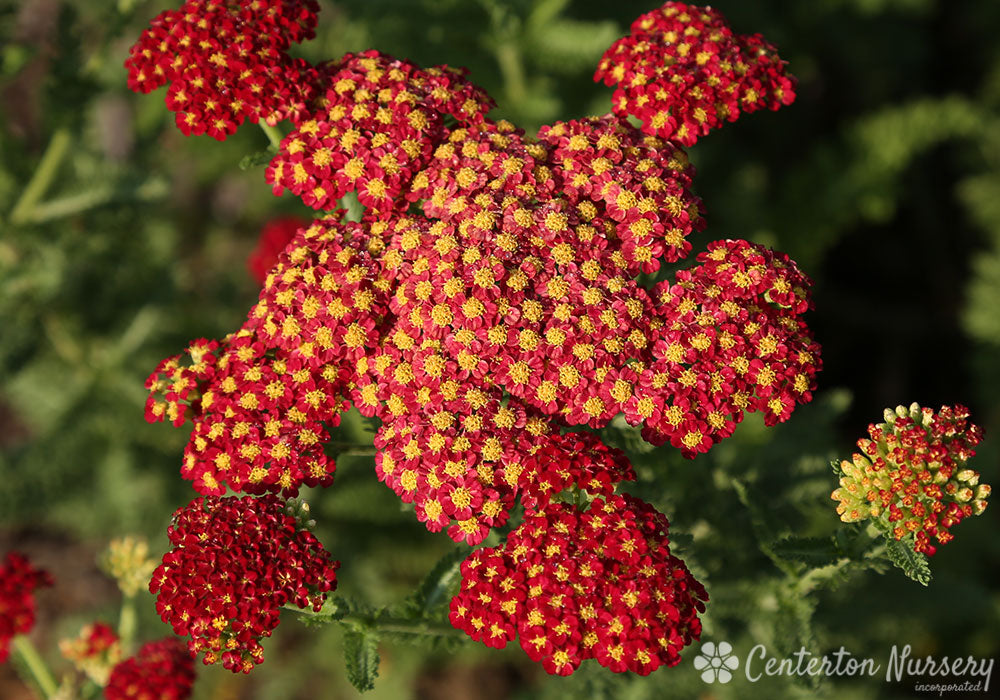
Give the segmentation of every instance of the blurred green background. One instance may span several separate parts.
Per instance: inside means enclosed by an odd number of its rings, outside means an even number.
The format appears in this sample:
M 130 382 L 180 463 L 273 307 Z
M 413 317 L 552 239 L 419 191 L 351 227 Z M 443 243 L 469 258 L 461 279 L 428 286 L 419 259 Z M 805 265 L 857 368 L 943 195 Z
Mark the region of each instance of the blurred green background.
M 760 32 L 778 48 L 799 81 L 797 102 L 779 112 L 748 115 L 690 148 L 710 225 L 699 241 L 741 236 L 788 252 L 816 282 L 810 323 L 823 346 L 825 367 L 815 401 L 772 430 L 753 418 L 707 456 L 685 461 L 669 449 L 649 449 L 622 423 L 605 430 L 606 439 L 629 450 L 641 479 L 633 489 L 669 515 L 678 551 L 711 593 L 703 641 L 730 641 L 741 659 L 758 643 L 780 657 L 800 649 L 886 658 L 892 645 L 912 644 L 915 654 L 1000 656 L 1000 507 L 956 526 L 956 539 L 932 558 L 934 581 L 925 589 L 900 574 L 785 556 L 770 545 L 787 535 L 829 537 L 841 528 L 828 493 L 836 486 L 828 461 L 845 456 L 887 405 L 965 403 L 987 434 L 973 465 L 995 486 L 1000 479 L 1000 33 L 1000 3 L 977 0 L 721 0 L 715 4 L 739 32 Z M 250 123 L 221 145 L 208 137 L 183 138 L 158 92 L 144 97 L 128 93 L 122 61 L 138 33 L 168 4 L 127 0 L 0 0 L 0 550 L 21 549 L 55 574 L 57 587 L 41 595 L 37 641 L 61 673 L 55 642 L 95 618 L 116 619 L 118 594 L 92 561 L 112 536 L 143 533 L 161 554 L 170 513 L 195 495 L 178 473 L 186 431 L 143 421 L 144 379 L 158 361 L 198 337 L 218 337 L 238 327 L 259 291 L 243 265 L 264 222 L 280 214 L 309 214 L 293 197 L 272 198 L 261 167 L 240 171 L 240 159 L 267 146 L 265 135 Z M 317 39 L 295 50 L 314 62 L 373 47 L 417 62 L 465 65 L 498 102 L 497 113 L 532 131 L 544 123 L 608 111 L 610 91 L 590 81 L 600 53 L 653 3 L 577 0 L 370 0 L 323 3 Z M 912 697 L 914 681 L 777 679 L 705 685 L 691 665 L 695 647 L 675 669 L 661 669 L 647 678 L 609 673 L 590 661 L 569 679 L 549 678 L 513 644 L 501 653 L 472 643 L 453 646 L 385 639 L 375 698 L 677 698 Z M 453 545 L 443 534 L 431 536 L 375 477 L 371 457 L 362 449 L 338 458 L 337 482 L 328 492 L 307 494 L 319 522 L 318 536 L 342 563 L 340 590 L 379 605 L 401 600 Z M 266 662 L 249 677 L 201 667 L 197 698 L 356 698 L 344 677 L 339 628 L 304 629 L 289 613 L 266 648 Z M 143 637 L 165 635 L 149 595 L 140 600 Z M 27 697 L 8 666 L 0 668 L 0 698 Z M 357 415 L 345 422 L 342 440 L 362 443 L 369 439 Z

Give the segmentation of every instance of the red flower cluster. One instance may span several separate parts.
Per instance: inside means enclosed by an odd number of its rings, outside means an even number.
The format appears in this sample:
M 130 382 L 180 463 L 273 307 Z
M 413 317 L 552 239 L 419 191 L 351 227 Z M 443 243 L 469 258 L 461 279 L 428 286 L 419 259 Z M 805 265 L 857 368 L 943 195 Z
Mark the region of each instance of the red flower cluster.
M 324 66 L 327 89 L 320 108 L 296 123 L 296 128 L 283 140 L 281 148 L 266 170 L 267 181 L 273 184 L 276 196 L 286 189 L 301 197 L 303 202 L 314 209 L 331 210 L 338 208 L 338 200 L 349 192 L 356 192 L 361 203 L 369 208 L 369 216 L 405 209 L 406 203 L 399 197 L 417 171 L 425 166 L 435 145 L 443 140 L 447 132 L 443 121 L 449 116 L 461 124 L 481 123 L 494 102 L 483 91 L 464 78 L 464 71 L 444 66 L 422 69 L 412 63 L 373 51 L 346 55 L 338 62 Z
M 0 663 L 5 662 L 9 656 L 11 639 L 16 635 L 28 633 L 35 624 L 35 608 L 34 593 L 35 589 L 53 584 L 51 577 L 47 572 L 34 568 L 25 556 L 17 552 L 9 552 L 0 566 Z
M 615 42 L 602 57 L 593 79 L 617 86 L 613 98 L 613 111 L 620 116 L 632 115 L 642 121 L 644 131 L 689 145 L 727 121 L 735 121 L 742 112 L 751 112 L 765 107 L 774 110 L 795 100 L 795 79 L 785 73 L 785 63 L 779 58 L 775 49 L 758 34 L 736 35 L 718 10 L 670 1 L 658 9 L 643 15 L 633 22 L 630 35 Z
M 280 608 L 287 603 L 320 610 L 328 592 L 335 588 L 337 563 L 310 532 L 299 529 L 296 518 L 286 513 L 283 502 L 273 494 L 258 498 L 198 498 L 176 512 L 168 534 L 173 549 L 165 554 L 150 583 L 150 591 L 157 595 L 156 610 L 179 636 L 191 636 L 187 647 L 193 654 L 204 653 L 204 664 L 220 663 L 233 672 L 248 672 L 264 659 L 260 640 L 270 635 L 279 622 Z
M 295 492 L 301 484 L 329 486 L 334 466 L 321 449 L 349 403 L 382 423 L 375 438 L 377 475 L 408 503 L 427 528 L 475 545 L 506 520 L 518 497 L 526 508 L 526 519 L 501 548 L 478 551 L 463 566 L 464 585 L 451 610 L 454 624 L 495 647 L 515 638 L 551 672 L 567 674 L 591 656 L 610 669 L 643 673 L 678 662 L 680 649 L 698 636 L 706 592 L 668 548 L 666 519 L 646 503 L 614 494 L 618 483 L 635 478 L 629 461 L 590 432 L 567 432 L 573 426 L 602 427 L 620 413 L 652 443 L 670 442 L 691 458 L 732 433 L 746 411 L 763 411 L 768 425 L 787 419 L 795 405 L 811 400 L 820 352 L 801 316 L 809 309 L 808 280 L 787 257 L 741 240 L 712 242 L 693 267 L 649 290 L 636 279 L 690 253 L 689 235 L 704 228 L 702 202 L 691 192 L 693 169 L 681 147 L 737 113 L 792 101 L 792 85 L 775 53 L 758 37 L 734 36 L 717 12 L 672 3 L 642 18 L 606 56 L 597 75 L 619 85 L 613 114 L 547 125 L 534 137 L 486 115 L 493 102 L 461 72 L 444 66 L 427 69 L 371 50 L 300 72 L 302 83 L 289 92 L 277 82 L 275 102 L 252 118 L 287 114 L 294 125 L 265 174 L 277 195 L 288 189 L 314 209 L 331 210 L 352 191 L 366 209 L 359 223 L 345 223 L 339 210 L 299 230 L 264 279 L 261 294 L 240 331 L 218 342 L 195 341 L 186 354 L 165 360 L 148 380 L 147 419 L 194 422 L 182 472 L 201 494 Z M 176 546 L 153 578 L 160 611 L 206 660 L 247 672 L 261 659 L 258 640 L 277 625 L 277 605 L 294 597 L 298 605 L 318 605 L 335 580 L 328 556 L 283 517 L 274 495 L 257 501 L 207 498 L 179 511 L 170 537 Z M 284 71 L 286 44 L 311 31 L 311 13 L 296 14 L 300 35 L 278 33 L 273 71 Z M 163 61 L 144 36 L 128 65 L 149 73 Z M 178 66 L 218 61 L 210 49 L 191 50 L 181 40 Z M 270 0 L 273 18 L 301 5 Z M 234 18 L 235 1 L 210 11 Z M 644 133 L 627 122 L 628 113 L 645 119 Z M 188 75 L 178 68 L 161 82 Z
M 541 509 L 563 492 L 574 489 L 585 492 L 591 496 L 609 497 L 614 493 L 615 485 L 624 481 L 635 481 L 635 475 L 629 460 L 621 450 L 607 447 L 596 434 L 585 432 L 550 435 L 536 450 L 528 452 L 518 482 L 521 493 L 520 500 L 523 506 L 532 511 Z
M 800 315 L 810 308 L 807 290 L 810 283 L 789 257 L 747 242 L 728 240 L 709 244 L 708 251 L 698 256 L 701 266 L 677 273 L 675 284 L 661 283 L 653 289 L 653 298 L 660 302 L 661 331 L 652 348 L 652 361 L 637 375 L 636 388 L 623 410 L 629 423 L 644 422 L 643 438 L 656 445 L 668 440 L 688 457 L 731 435 L 746 411 L 763 411 L 767 426 L 786 420 L 796 405 L 810 401 L 820 363 L 820 349 Z
M 110 625 L 102 622 L 96 622 L 84 626 L 77 638 L 60 642 L 60 649 L 64 657 L 70 660 L 75 661 L 97 657 L 112 649 L 119 641 L 118 636 Z
M 293 59 L 286 52 L 291 45 L 313 37 L 318 7 L 316 0 L 189 0 L 178 10 L 166 11 L 157 16 L 131 49 L 126 64 L 129 89 L 146 93 L 169 84 L 166 100 L 167 107 L 176 113 L 176 125 L 186 135 L 206 133 L 222 141 L 245 121 L 275 123 L 305 109 L 307 101 L 313 97 L 320 77 L 318 71 L 301 59 Z
M 266 347 L 254 333 L 245 330 L 220 342 L 201 340 L 193 342 L 186 352 L 191 364 L 181 364 L 181 354 L 164 360 L 146 382 L 150 393 L 145 416 L 151 421 L 170 419 L 178 426 L 190 418 L 194 424 L 181 472 L 202 494 L 221 495 L 229 488 L 250 493 L 280 490 L 293 495 L 302 484 L 330 486 L 336 464 L 323 453 L 322 446 L 330 437 L 324 425 L 337 426 L 340 412 L 346 410 L 344 376 L 333 364 L 314 372 L 301 358 Z
M 854 522 L 870 518 L 882 523 L 898 541 L 911 538 L 915 551 L 932 555 L 936 550 L 931 538 L 944 545 L 955 537 L 948 530 L 965 517 L 981 514 L 985 509 L 992 487 L 979 483 L 980 474 L 966 466 L 982 436 L 982 429 L 968 421 L 969 411 L 963 406 L 944 406 L 937 412 L 914 403 L 908 409 L 902 406 L 886 410 L 884 423 L 868 425 L 869 439 L 858 440 L 861 454 L 855 453 L 851 462 L 843 460 L 840 465 L 840 487 L 830 496 L 839 502 L 836 510 L 844 522 Z
M 181 640 L 171 637 L 144 644 L 136 655 L 114 666 L 104 691 L 105 700 L 183 700 L 191 695 L 195 676 L 194 661 Z
M 645 675 L 662 665 L 672 666 L 680 662 L 679 650 L 700 637 L 701 627 L 698 617 L 708 596 L 681 561 L 670 554 L 666 518 L 647 504 L 627 495 L 595 499 L 584 512 L 568 504 L 553 503 L 526 518 L 501 547 L 478 550 L 462 563 L 462 591 L 451 600 L 451 623 L 488 646 L 502 648 L 516 637 L 524 651 L 550 673 L 568 676 L 587 658 L 596 658 L 600 664 L 616 672 L 628 670 Z
M 729 435 L 746 411 L 765 411 L 768 424 L 787 419 L 795 405 L 810 400 L 819 366 L 818 349 L 800 316 L 808 307 L 808 281 L 787 257 L 742 241 L 715 242 L 696 267 L 649 291 L 634 278 L 689 253 L 688 235 L 704 227 L 700 202 L 689 190 L 694 171 L 678 145 L 640 132 L 615 115 L 557 123 L 530 139 L 510 124 L 485 118 L 490 99 L 452 70 L 424 70 L 373 51 L 330 63 L 323 109 L 297 124 L 268 170 L 269 181 L 296 192 L 308 206 L 329 207 L 346 192 L 354 190 L 368 207 L 362 223 L 342 223 L 338 213 L 303 230 L 282 254 L 241 332 L 218 344 L 195 343 L 190 367 L 171 357 L 151 376 L 147 418 L 195 422 L 182 471 L 201 493 L 295 491 L 301 483 L 328 485 L 334 467 L 321 450 L 348 397 L 364 415 L 379 417 L 383 424 L 376 438 L 378 475 L 414 508 L 428 528 L 474 544 L 505 520 L 519 492 L 535 503 L 525 485 L 536 477 L 523 463 L 568 425 L 604 426 L 620 412 L 653 443 L 669 441 L 691 457 Z M 564 478 L 563 486 L 591 477 L 587 470 Z
M 96 622 L 84 626 L 76 638 L 61 640 L 59 644 L 60 651 L 65 658 L 73 663 L 76 668 L 85 673 L 98 685 L 106 686 L 111 670 L 121 661 L 122 651 L 118 636 L 110 626 L 102 622 Z
M 265 225 L 260 234 L 257 245 L 247 260 L 247 268 L 253 278 L 258 284 L 263 285 L 269 272 L 278 261 L 279 255 L 292 240 L 299 229 L 308 226 L 308 222 L 298 217 L 287 216 L 270 220 Z

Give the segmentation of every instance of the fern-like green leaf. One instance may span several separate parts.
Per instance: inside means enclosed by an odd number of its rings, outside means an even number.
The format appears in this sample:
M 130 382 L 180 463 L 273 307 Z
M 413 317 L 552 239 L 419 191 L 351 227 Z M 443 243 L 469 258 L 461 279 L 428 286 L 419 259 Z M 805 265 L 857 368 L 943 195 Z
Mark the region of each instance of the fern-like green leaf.
M 355 688 L 361 692 L 373 689 L 375 680 L 378 675 L 379 656 L 377 648 L 378 642 L 378 635 L 370 629 L 353 629 L 345 631 L 344 642 L 344 650 L 347 675 L 348 679 Z
M 910 578 L 924 586 L 928 585 L 932 577 L 927 557 L 921 553 L 914 551 L 911 544 L 886 537 L 886 553 L 888 558 L 895 566 L 899 568 Z
M 469 553 L 469 547 L 460 546 L 453 549 L 440 559 L 422 581 L 409 600 L 422 616 L 431 613 L 438 607 L 446 602 L 458 578 L 460 570 L 460 564 Z

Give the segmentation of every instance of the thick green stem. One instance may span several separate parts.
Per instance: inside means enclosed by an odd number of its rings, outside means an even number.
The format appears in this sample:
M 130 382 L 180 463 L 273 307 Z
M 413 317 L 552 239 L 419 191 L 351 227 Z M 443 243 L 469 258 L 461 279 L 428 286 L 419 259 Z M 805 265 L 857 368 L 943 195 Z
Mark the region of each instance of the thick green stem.
M 71 135 L 68 128 L 62 127 L 54 132 L 38 165 L 18 201 L 10 212 L 10 222 L 16 225 L 23 224 L 28 220 L 36 204 L 44 195 L 52 183 L 61 163 L 68 151 L 71 144 Z
M 134 650 L 133 648 L 135 640 L 137 627 L 137 621 L 134 597 L 128 596 L 123 599 L 119 620 L 118 632 L 122 648 L 126 655 L 131 655 Z
M 42 693 L 45 698 L 52 698 L 58 692 L 58 685 L 47 666 L 30 640 L 24 634 L 13 637 L 12 649 L 22 663 L 23 667 L 27 669 L 34 683 Z
M 269 139 L 271 149 L 276 152 L 279 150 L 280 145 L 283 135 L 277 127 L 271 126 L 262 121 L 257 123 Z
M 525 97 L 527 92 L 520 50 L 517 44 L 509 40 L 503 40 L 495 48 L 495 53 L 504 81 L 504 88 L 509 105 L 519 105 Z

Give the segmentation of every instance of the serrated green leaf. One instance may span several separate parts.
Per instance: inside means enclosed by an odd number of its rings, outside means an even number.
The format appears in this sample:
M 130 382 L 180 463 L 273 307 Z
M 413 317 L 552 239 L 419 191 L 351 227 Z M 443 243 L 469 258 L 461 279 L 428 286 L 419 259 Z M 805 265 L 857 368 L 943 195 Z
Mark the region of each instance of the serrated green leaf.
M 344 650 L 347 675 L 348 679 L 355 688 L 362 692 L 373 689 L 375 680 L 378 675 L 379 656 L 377 651 L 378 635 L 371 629 L 345 630 L 344 643 Z
M 842 553 L 834 540 L 830 538 L 788 536 L 772 543 L 770 547 L 774 554 L 786 560 L 805 564 L 812 567 L 820 567 L 835 563 L 842 557 Z
M 914 551 L 911 544 L 903 541 L 896 540 L 890 537 L 886 537 L 886 553 L 888 558 L 896 567 L 901 569 L 907 576 L 922 585 L 927 586 L 931 580 L 932 576 L 927 557 L 921 553 Z
M 374 615 L 374 608 L 368 604 L 351 597 L 342 595 L 329 596 L 317 616 L 326 617 L 334 621 L 339 620 L 349 615 L 357 617 L 369 618 Z
M 440 559 L 422 581 L 410 598 L 413 605 L 422 614 L 426 614 L 432 611 L 446 600 L 459 576 L 461 563 L 469 553 L 469 547 L 460 546 L 453 549 Z

